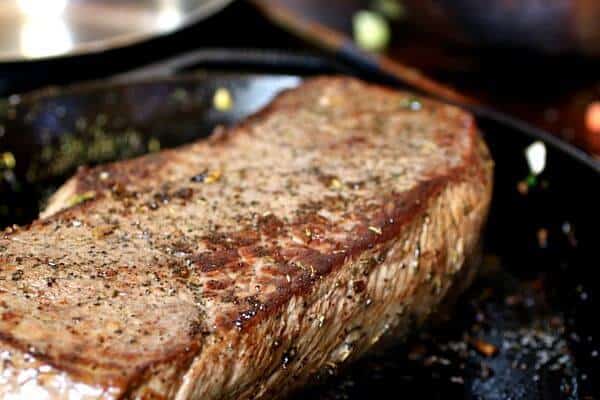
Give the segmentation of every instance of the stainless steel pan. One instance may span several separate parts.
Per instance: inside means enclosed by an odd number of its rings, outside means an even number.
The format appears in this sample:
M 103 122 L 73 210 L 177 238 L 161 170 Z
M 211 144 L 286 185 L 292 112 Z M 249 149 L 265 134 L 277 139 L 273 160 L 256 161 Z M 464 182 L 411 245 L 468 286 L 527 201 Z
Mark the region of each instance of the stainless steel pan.
M 32 60 L 97 52 L 128 45 L 175 31 L 207 17 L 224 7 L 233 0 L 35 0 L 1 0 L 0 5 L 0 62 L 8 62 Z

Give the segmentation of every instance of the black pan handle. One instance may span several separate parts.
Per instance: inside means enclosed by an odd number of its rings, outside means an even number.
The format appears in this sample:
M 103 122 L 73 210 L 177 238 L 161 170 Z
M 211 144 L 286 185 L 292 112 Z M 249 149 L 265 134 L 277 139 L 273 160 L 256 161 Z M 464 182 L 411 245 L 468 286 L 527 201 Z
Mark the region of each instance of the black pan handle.
M 262 73 L 277 73 L 306 75 L 320 73 L 352 73 L 351 68 L 321 55 L 309 53 L 294 53 L 280 50 L 221 48 L 204 49 L 182 54 L 166 60 L 140 67 L 122 74 L 117 75 L 113 78 L 118 81 L 125 81 L 136 79 L 173 77 L 182 74 L 204 70 L 261 72 Z

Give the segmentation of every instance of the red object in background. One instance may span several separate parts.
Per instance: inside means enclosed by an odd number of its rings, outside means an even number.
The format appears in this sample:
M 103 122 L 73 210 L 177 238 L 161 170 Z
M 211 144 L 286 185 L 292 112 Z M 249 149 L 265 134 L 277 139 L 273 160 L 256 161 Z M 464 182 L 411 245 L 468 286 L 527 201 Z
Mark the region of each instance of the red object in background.
M 600 134 L 600 102 L 593 102 L 587 107 L 586 114 L 586 126 L 590 133 L 595 134 Z
M 588 131 L 588 135 L 587 135 L 590 148 L 597 154 L 600 154 L 600 101 L 596 101 L 589 104 L 586 111 L 585 116 L 585 124 Z

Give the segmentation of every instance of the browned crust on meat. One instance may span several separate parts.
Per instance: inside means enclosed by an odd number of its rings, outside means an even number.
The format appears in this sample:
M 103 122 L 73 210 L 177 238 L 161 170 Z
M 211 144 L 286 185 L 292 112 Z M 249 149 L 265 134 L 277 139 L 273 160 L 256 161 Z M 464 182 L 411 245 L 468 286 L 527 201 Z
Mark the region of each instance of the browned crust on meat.
M 195 252 L 190 258 L 193 273 L 209 277 L 224 270 L 249 269 L 248 260 L 256 257 L 272 259 L 278 269 L 265 285 L 274 285 L 275 289 L 263 302 L 250 296 L 228 300 L 225 293 L 234 282 L 220 277 L 208 280 L 203 295 L 225 304 L 233 302 L 234 306 L 217 315 L 214 326 L 193 326 L 187 339 L 174 346 L 166 346 L 159 352 L 146 352 L 148 361 L 137 364 L 123 375 L 122 356 L 134 360 L 137 354 L 123 355 L 114 363 L 87 358 L 75 352 L 54 357 L 44 352 L 31 351 L 30 344 L 15 338 L 10 332 L 0 331 L 0 341 L 12 348 L 28 353 L 62 371 L 67 371 L 75 379 L 96 384 L 125 388 L 131 393 L 144 383 L 151 371 L 170 363 L 179 365 L 178 370 L 181 375 L 202 347 L 202 338 L 206 335 L 224 335 L 233 330 L 243 333 L 277 313 L 291 298 L 312 292 L 317 285 L 330 274 L 371 249 L 384 246 L 399 237 L 403 231 L 416 217 L 424 214 L 430 202 L 451 184 L 474 179 L 482 186 L 491 186 L 491 161 L 478 136 L 473 118 L 464 112 L 457 115 L 470 142 L 458 165 L 427 177 L 409 190 L 385 195 L 376 206 L 365 205 L 355 210 L 356 223 L 347 239 L 335 242 L 311 237 L 308 241 L 311 246 L 317 243 L 317 248 L 302 244 L 283 247 L 261 245 L 261 237 L 273 241 L 294 232 L 327 232 L 334 226 L 318 214 L 319 210 L 335 207 L 336 198 L 328 198 L 320 203 L 304 202 L 299 207 L 300 213 L 293 220 L 284 221 L 273 215 L 258 216 L 245 228 L 205 235 L 201 239 L 206 249 Z M 107 199 L 118 198 L 138 204 L 141 197 L 158 194 L 156 186 L 163 179 L 164 172 L 156 183 L 154 173 L 158 170 L 165 171 L 187 165 L 190 161 L 180 155 L 205 143 L 191 145 L 176 151 L 167 151 L 124 162 L 93 168 L 82 168 L 74 178 L 75 185 L 70 184 L 61 195 L 61 199 L 88 192 L 94 192 L 94 198 L 81 204 L 64 209 L 44 219 L 34 222 L 27 230 L 41 229 L 54 224 L 64 224 L 94 210 Z M 247 135 L 251 127 L 283 108 L 296 107 L 293 89 L 265 109 L 233 129 L 223 132 L 208 141 L 208 145 L 217 156 L 226 150 L 239 135 Z M 309 87 L 346 82 L 345 78 L 318 78 L 305 83 L 302 90 Z M 168 194 L 177 197 L 178 192 L 183 201 L 195 194 L 195 187 L 183 187 Z M 392 96 L 395 92 L 384 88 L 369 86 L 364 89 Z M 341 145 L 346 146 L 361 142 L 361 137 L 352 137 Z M 442 133 L 435 137 L 442 144 L 451 139 Z M 97 179 L 100 170 L 110 177 L 104 180 Z M 437 107 L 433 102 L 424 100 L 425 107 Z M 332 177 L 323 174 L 324 182 L 331 182 Z M 63 208 L 66 204 L 53 204 L 55 210 Z M 6 234 L 5 238 L 18 235 L 18 231 Z M 93 372 L 94 366 L 102 369 L 103 373 Z M 293 275 L 290 279 L 286 274 L 287 269 Z M 159 268 L 169 270 L 169 266 L 163 265 Z M 326 250 L 317 249 L 322 245 Z
M 282 262 L 289 262 L 294 259 L 295 263 L 307 265 L 313 268 L 303 273 L 293 288 L 283 286 L 278 288 L 277 296 L 273 298 L 267 303 L 255 304 L 240 312 L 233 313 L 229 318 L 218 321 L 219 326 L 225 329 L 236 327 L 241 330 L 246 329 L 272 314 L 284 303 L 293 296 L 297 296 L 311 291 L 313 286 L 321 279 L 326 276 L 349 260 L 366 250 L 387 242 L 398 235 L 405 224 L 417 215 L 421 214 L 428 203 L 423 200 L 437 195 L 447 182 L 446 178 L 441 177 L 425 183 L 398 198 L 390 199 L 390 210 L 384 210 L 370 223 L 359 226 L 356 230 L 355 240 L 344 243 L 339 247 L 347 249 L 337 253 L 329 254 L 322 254 L 313 250 L 300 249 L 287 251 L 285 255 L 273 253 L 267 253 L 272 257 L 281 257 Z M 292 227 L 302 225 L 297 223 L 291 223 Z

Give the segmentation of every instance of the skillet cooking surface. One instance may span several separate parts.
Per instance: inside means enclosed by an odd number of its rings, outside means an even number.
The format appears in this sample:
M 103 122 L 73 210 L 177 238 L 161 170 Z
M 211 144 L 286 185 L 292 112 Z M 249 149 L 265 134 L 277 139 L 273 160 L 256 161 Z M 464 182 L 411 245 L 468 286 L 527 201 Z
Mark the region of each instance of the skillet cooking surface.
M 298 398 L 337 399 L 396 398 L 402 393 L 402 397 L 514 399 L 592 398 L 594 391 L 592 378 L 598 371 L 599 348 L 593 318 L 593 269 L 598 263 L 591 250 L 597 239 L 599 195 L 589 188 L 599 185 L 598 170 L 549 145 L 547 167 L 525 194 L 519 193 L 518 184 L 529 175 L 523 149 L 535 140 L 535 134 L 519 131 L 487 116 L 479 116 L 478 122 L 496 161 L 495 194 L 485 239 L 486 250 L 481 277 L 460 303 L 450 321 L 439 322 L 426 333 L 416 335 L 407 343 L 357 363 L 345 371 L 331 371 L 332 376 L 323 383 L 300 394 Z M 161 147 L 170 147 L 206 136 L 219 124 L 232 124 L 261 107 L 282 89 L 297 85 L 302 78 L 289 75 L 226 74 L 213 72 L 135 84 L 90 85 L 59 92 L 53 91 L 12 98 L 0 103 L 0 225 L 23 224 L 34 219 L 41 204 L 80 165 L 131 157 Z M 225 112 L 213 108 L 213 94 L 217 88 L 227 88 L 233 97 L 233 107 Z

